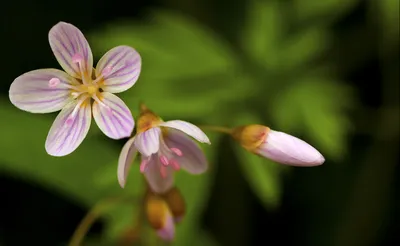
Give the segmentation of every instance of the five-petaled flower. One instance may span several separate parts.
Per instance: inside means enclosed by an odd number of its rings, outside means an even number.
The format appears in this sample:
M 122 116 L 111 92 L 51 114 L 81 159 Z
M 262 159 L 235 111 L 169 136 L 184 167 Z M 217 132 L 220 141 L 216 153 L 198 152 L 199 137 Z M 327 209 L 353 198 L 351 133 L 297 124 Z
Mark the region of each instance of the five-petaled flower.
M 16 78 L 10 87 L 9 93 L 10 101 L 17 107 L 22 110 L 34 113 L 49 113 L 61 110 L 54 122 L 47 136 L 45 147 L 49 154 L 55 156 L 63 156 L 71 153 L 79 146 L 89 131 L 92 114 L 97 124 L 104 134 L 113 139 L 119 139 L 131 136 L 134 126 L 134 120 L 129 109 L 121 99 L 113 94 L 125 91 L 134 85 L 139 76 L 141 68 L 141 58 L 137 51 L 127 46 L 118 46 L 108 51 L 99 61 L 95 70 L 93 66 L 93 55 L 86 39 L 79 29 L 72 25 L 61 21 L 49 31 L 49 42 L 52 50 L 58 62 L 65 71 L 54 69 L 41 69 L 28 72 Z
M 121 152 L 118 165 L 118 179 L 121 186 L 124 187 L 129 169 L 137 153 L 141 153 L 141 159 L 140 170 L 145 176 L 152 190 L 157 193 L 163 193 L 170 189 L 173 185 L 173 172 L 181 168 L 193 174 L 199 174 L 205 172 L 208 166 L 206 157 L 193 138 L 200 142 L 210 144 L 209 140 L 205 133 L 196 126 L 190 123 L 179 120 L 175 120 L 164 122 L 159 117 L 142 105 L 141 112 L 137 125 L 137 134 L 126 143 Z

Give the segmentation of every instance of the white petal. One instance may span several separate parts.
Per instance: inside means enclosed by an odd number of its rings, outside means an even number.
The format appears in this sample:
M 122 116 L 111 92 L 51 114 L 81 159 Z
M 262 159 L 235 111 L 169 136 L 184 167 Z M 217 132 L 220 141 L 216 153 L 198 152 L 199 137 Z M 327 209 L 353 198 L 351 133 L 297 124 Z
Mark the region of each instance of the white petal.
M 178 149 L 182 152 L 182 156 L 174 156 L 174 159 L 178 162 L 181 167 L 190 173 L 194 174 L 198 174 L 202 173 L 206 171 L 208 167 L 208 163 L 206 158 L 203 152 L 196 142 L 187 136 L 183 133 L 179 131 L 171 129 L 168 132 L 165 138 L 164 137 L 165 142 L 169 148 L 174 148 Z
M 137 150 L 133 144 L 134 140 L 134 138 L 130 138 L 126 143 L 122 149 L 122 150 L 119 157 L 118 163 L 118 167 L 117 171 L 118 181 L 121 187 L 124 188 L 128 174 L 130 168 L 137 154 Z
M 174 171 L 171 167 L 163 167 L 166 171 L 166 175 L 164 178 L 161 174 L 160 167 L 161 169 L 162 165 L 157 157 L 157 155 L 153 155 L 147 164 L 147 166 L 146 170 L 144 174 L 149 184 L 152 191 L 156 193 L 164 193 L 173 187 L 174 179 L 173 175 Z
M 75 150 L 82 142 L 86 136 L 89 130 L 91 121 L 91 110 L 90 103 L 86 102 L 81 105 L 76 113 L 75 117 L 70 118 L 73 112 L 76 107 L 76 101 L 70 103 L 59 113 L 54 122 L 49 132 L 47 137 L 45 146 L 46 150 L 50 155 L 55 156 L 64 156 L 69 154 Z
M 160 144 L 160 138 L 161 130 L 159 127 L 155 127 L 148 130 L 144 132 L 140 133 L 135 136 L 134 144 L 138 151 L 143 155 L 147 157 L 149 157 L 153 154 L 158 152 Z
M 113 139 L 119 139 L 129 137 L 132 133 L 134 126 L 134 120 L 130 111 L 130 110 L 122 100 L 118 97 L 108 92 L 104 92 L 100 95 L 99 99 L 103 104 L 99 104 L 96 100 L 93 104 L 93 116 L 97 124 L 104 134 L 109 137 Z
M 314 166 L 323 164 L 325 160 L 323 156 L 313 147 L 304 141 L 302 140 L 282 132 L 270 130 L 266 139 L 266 142 L 261 145 L 257 153 L 270 159 L 279 163 L 284 164 L 295 166 Z
M 172 120 L 174 121 L 169 121 L 161 123 L 160 126 L 162 126 L 176 129 L 181 131 L 194 138 L 198 141 L 204 143 L 210 144 L 209 138 L 207 136 L 201 129 L 194 125 L 188 122 L 179 120 Z
M 93 61 L 93 56 L 87 40 L 79 29 L 71 24 L 63 22 L 59 22 L 59 23 L 52 27 L 49 33 L 49 42 L 52 50 L 57 60 L 62 67 L 67 73 L 76 78 L 89 77 L 92 75 Z M 76 56 L 81 58 L 80 63 L 82 67 L 82 71 L 81 71 L 79 63 L 73 61 Z
M 33 113 L 47 113 L 59 111 L 71 100 L 71 92 L 68 87 L 70 84 L 79 83 L 70 76 L 61 70 L 53 69 L 40 69 L 38 70 L 30 71 L 16 78 L 10 87 L 9 93 L 9 97 L 12 104 L 19 108 L 19 109 Z M 55 80 L 56 84 L 53 86 L 49 85 L 51 80 Z
M 136 50 L 131 47 L 127 46 L 117 46 L 106 53 L 99 61 L 96 68 L 96 77 L 103 76 L 104 80 L 103 81 L 104 86 L 102 87 L 104 91 L 114 93 L 118 93 L 126 90 L 130 88 L 135 84 L 138 79 L 141 69 L 141 58 L 139 54 Z

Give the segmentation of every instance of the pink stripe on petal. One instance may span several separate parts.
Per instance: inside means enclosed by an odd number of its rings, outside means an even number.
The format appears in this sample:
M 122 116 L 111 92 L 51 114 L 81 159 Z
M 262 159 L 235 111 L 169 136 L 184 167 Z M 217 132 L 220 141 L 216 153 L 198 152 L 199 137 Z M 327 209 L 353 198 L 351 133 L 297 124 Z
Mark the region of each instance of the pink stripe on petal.
M 99 61 L 96 68 L 96 77 L 103 76 L 105 85 L 102 87 L 104 91 L 107 91 L 113 93 L 118 93 L 126 90 L 132 87 L 138 79 L 141 69 L 141 58 L 138 52 L 134 49 L 128 46 L 117 46 L 106 53 Z
M 314 166 L 323 164 L 325 160 L 323 156 L 313 147 L 304 141 L 302 140 L 282 132 L 270 130 L 266 139 L 266 142 L 261 145 L 258 150 L 258 154 L 270 159 L 276 162 L 283 164 L 295 166 Z
M 118 162 L 118 169 L 117 171 L 118 181 L 121 187 L 124 188 L 130 167 L 131 167 L 132 163 L 135 158 L 137 154 L 137 150 L 133 144 L 134 138 L 131 138 L 130 140 L 126 142 L 120 154 Z
M 78 83 L 76 80 L 61 70 L 53 69 L 40 69 L 38 70 L 30 71 L 16 78 L 11 85 L 9 91 L 9 97 L 11 102 L 19 109 L 33 113 L 47 113 L 59 111 L 72 99 L 70 95 L 71 90 L 66 87 L 70 84 L 74 84 Z
M 74 101 L 70 103 L 59 113 L 54 122 L 49 132 L 47 137 L 45 146 L 47 153 L 53 156 L 64 156 L 69 154 L 75 150 L 82 142 L 86 136 L 89 130 L 91 121 L 91 109 L 90 104 L 88 100 L 78 107 L 75 114 L 73 113 L 76 106 L 76 102 Z M 75 117 L 71 116 L 75 115 Z
M 208 163 L 206 157 L 201 149 L 195 141 L 190 138 L 180 131 L 171 129 L 168 133 L 164 139 L 165 142 L 170 149 L 173 148 L 179 149 L 183 154 L 180 156 L 175 156 L 174 158 L 181 167 L 190 173 L 195 174 L 199 174 L 205 172 L 208 168 Z
M 63 22 L 59 22 L 59 23 L 52 27 L 49 33 L 49 42 L 52 50 L 57 60 L 61 66 L 67 73 L 76 78 L 82 78 L 81 70 L 78 63 L 73 63 L 73 57 L 80 56 L 82 59 L 81 64 L 84 72 L 86 76 L 92 74 L 93 62 L 93 56 L 90 48 L 88 43 L 86 39 L 80 30 L 71 24 Z
M 161 123 L 160 126 L 162 126 L 176 129 L 181 131 L 194 138 L 198 141 L 204 143 L 211 144 L 208 137 L 207 136 L 201 129 L 194 125 L 188 122 L 179 120 L 171 120 L 173 121 L 169 121 Z
M 129 137 L 132 133 L 134 126 L 134 120 L 131 113 L 129 109 L 123 101 L 118 97 L 108 92 L 102 92 L 100 98 L 102 104 L 96 101 L 93 104 L 93 116 L 97 124 L 104 134 L 109 137 L 113 139 L 119 139 Z
M 164 167 L 166 171 L 166 175 L 164 178 L 161 174 L 160 169 L 162 165 L 157 157 L 158 156 L 152 156 L 150 160 L 147 165 L 147 168 L 144 174 L 149 184 L 152 191 L 156 193 L 164 193 L 173 187 L 174 179 L 173 175 L 174 171 L 171 167 Z
M 134 142 L 135 146 L 141 154 L 147 157 L 151 156 L 153 154 L 158 152 L 159 151 L 160 143 L 160 139 L 161 129 L 157 127 L 148 130 L 144 132 L 137 134 Z

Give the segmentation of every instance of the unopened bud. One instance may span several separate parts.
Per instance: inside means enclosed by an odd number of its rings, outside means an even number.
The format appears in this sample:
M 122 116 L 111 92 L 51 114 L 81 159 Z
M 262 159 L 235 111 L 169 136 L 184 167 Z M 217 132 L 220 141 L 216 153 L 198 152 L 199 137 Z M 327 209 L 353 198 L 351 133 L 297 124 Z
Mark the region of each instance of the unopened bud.
M 300 139 L 282 132 L 272 130 L 265 126 L 259 125 L 249 125 L 235 128 L 232 134 L 233 138 L 239 142 L 246 150 L 267 158 L 279 163 L 295 166 L 312 166 L 321 165 L 325 160 L 323 156 L 313 147 L 304 141 Z
M 157 235 L 165 241 L 173 241 L 175 233 L 175 228 L 173 216 L 170 210 L 166 201 L 162 197 L 152 194 L 148 194 L 146 200 L 146 214 L 150 225 L 157 231 Z
M 181 193 L 178 188 L 174 187 L 170 190 L 165 194 L 164 193 L 164 198 L 168 205 L 171 211 L 174 218 L 175 223 L 176 223 L 180 222 L 183 218 L 185 214 L 186 210 L 186 205 L 183 197 Z
M 262 125 L 258 125 L 254 124 L 254 125 L 241 126 L 233 129 L 232 135 L 234 139 L 238 141 L 242 146 L 244 148 L 247 150 L 252 152 L 256 150 L 265 140 L 267 135 L 270 130 L 268 127 Z

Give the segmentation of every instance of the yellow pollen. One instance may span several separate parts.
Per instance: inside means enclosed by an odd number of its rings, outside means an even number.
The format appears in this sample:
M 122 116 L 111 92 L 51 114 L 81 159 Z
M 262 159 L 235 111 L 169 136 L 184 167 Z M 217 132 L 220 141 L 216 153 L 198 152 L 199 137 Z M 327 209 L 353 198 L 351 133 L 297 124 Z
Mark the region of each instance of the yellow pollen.
M 88 94 L 93 95 L 98 91 L 98 90 L 97 86 L 93 85 L 89 85 L 88 87 L 87 85 L 87 90 Z

